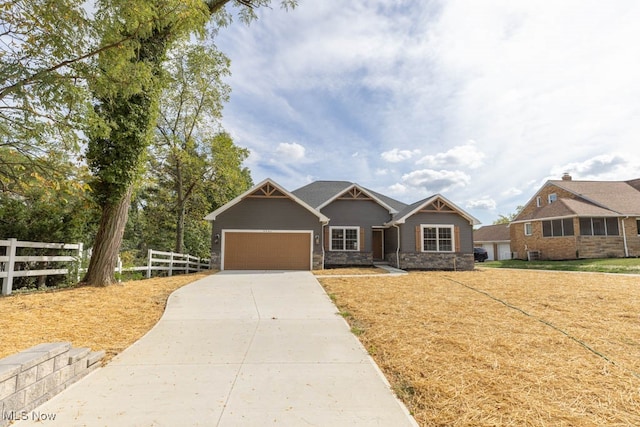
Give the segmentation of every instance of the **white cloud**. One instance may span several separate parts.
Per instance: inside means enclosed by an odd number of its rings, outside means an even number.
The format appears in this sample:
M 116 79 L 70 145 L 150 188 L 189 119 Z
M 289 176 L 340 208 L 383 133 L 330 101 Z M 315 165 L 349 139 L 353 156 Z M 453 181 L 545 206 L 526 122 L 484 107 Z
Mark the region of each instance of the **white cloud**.
M 389 189 L 392 194 L 402 194 L 406 193 L 408 189 L 407 188 L 406 186 L 400 183 L 396 183 L 390 186 L 389 185 Z
M 297 143 L 279 143 L 275 151 L 278 157 L 275 161 L 280 162 L 287 163 L 304 159 L 306 150 L 305 151 L 305 147 Z
M 614 172 L 627 165 L 628 161 L 620 155 L 611 154 L 599 155 L 581 162 L 571 162 L 559 167 L 554 168 L 551 173 L 558 178 L 564 173 L 567 172 L 575 178 L 586 179 L 599 179 L 600 177 L 607 176 L 612 172 Z
M 423 169 L 410 172 L 402 176 L 402 182 L 406 185 L 411 187 L 423 189 L 429 192 L 433 192 L 438 193 L 446 191 L 456 187 L 464 187 L 468 185 L 471 179 L 469 175 L 461 171 L 456 171 Z
M 485 154 L 479 150 L 475 142 L 471 140 L 466 144 L 453 147 L 445 152 L 432 155 L 428 155 L 423 157 L 416 162 L 416 164 L 424 164 L 431 168 L 444 167 L 466 167 L 472 169 L 476 169 L 483 165 L 483 159 L 485 158 Z
M 502 192 L 501 195 L 505 197 L 512 197 L 520 195 L 524 192 L 523 191 L 517 188 L 513 187 Z
M 488 197 L 474 200 L 469 200 L 466 204 L 466 208 L 470 209 L 489 210 L 495 210 L 497 205 L 496 201 Z
M 633 0 L 600 1 L 566 0 L 559 2 L 516 2 L 508 0 L 420 2 L 402 0 L 303 1 L 295 10 L 286 13 L 278 8 L 259 8 L 260 19 L 248 27 L 236 24 L 221 30 L 215 42 L 232 60 L 232 76 L 227 79 L 233 90 L 231 101 L 225 108 L 223 123 L 238 144 L 253 150 L 248 162 L 257 181 L 267 176 L 297 185 L 308 173 L 320 179 L 345 179 L 406 194 L 410 201 L 440 191 L 453 201 L 495 200 L 497 212 L 511 211 L 528 200 L 546 179 L 559 179 L 566 170 L 576 179 L 630 179 L 640 177 L 640 153 L 637 149 L 637 137 L 640 133 L 640 87 L 637 83 L 640 67 L 636 41 L 640 36 L 640 2 Z M 267 164 L 278 148 L 276 141 L 304 141 L 303 166 L 292 163 L 288 169 Z M 490 222 L 480 204 L 476 215 L 482 222 Z M 291 158 L 278 154 L 277 163 Z
M 389 174 L 389 170 L 387 169 L 382 168 L 378 168 L 377 170 L 376 168 L 375 174 L 379 176 L 384 176 Z
M 410 150 L 401 150 L 397 148 L 392 149 L 392 150 L 381 153 L 381 157 L 384 161 L 395 163 L 410 159 L 415 155 L 420 154 L 420 149 Z

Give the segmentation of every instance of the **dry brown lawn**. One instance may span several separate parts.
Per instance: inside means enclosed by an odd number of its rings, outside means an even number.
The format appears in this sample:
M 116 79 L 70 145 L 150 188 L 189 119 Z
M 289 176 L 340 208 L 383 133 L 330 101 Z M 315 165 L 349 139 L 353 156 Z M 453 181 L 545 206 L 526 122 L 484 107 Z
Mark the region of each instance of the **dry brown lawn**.
M 418 272 L 399 277 L 324 278 L 320 280 L 400 396 L 422 426 L 640 426 L 640 277 L 614 275 L 494 270 L 468 272 Z
M 386 270 L 376 267 L 353 267 L 349 268 L 345 267 L 346 268 L 337 268 L 317 270 L 312 271 L 313 274 L 319 276 L 346 275 L 358 275 L 381 274 L 389 274 Z
M 164 311 L 167 299 L 171 292 L 187 284 L 207 276 L 213 272 L 201 272 L 193 274 L 126 282 L 106 287 L 78 287 L 42 292 L 23 294 L 16 294 L 0 298 L 0 311 L 2 318 L 2 325 L 0 329 L 0 358 L 20 351 L 41 343 L 48 342 L 69 341 L 75 347 L 88 347 L 94 350 L 106 350 L 105 362 L 135 342 L 155 325 Z

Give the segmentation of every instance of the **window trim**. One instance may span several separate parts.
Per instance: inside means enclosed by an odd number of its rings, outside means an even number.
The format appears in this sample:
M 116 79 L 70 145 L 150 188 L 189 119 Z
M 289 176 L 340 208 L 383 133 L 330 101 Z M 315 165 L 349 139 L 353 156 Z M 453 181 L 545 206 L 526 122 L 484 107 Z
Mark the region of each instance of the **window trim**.
M 525 223 L 524 224 L 524 235 L 527 236 L 532 236 L 533 234 L 533 229 L 532 224 L 531 222 L 527 222 Z M 528 229 L 530 230 L 527 230 Z
M 548 194 L 548 203 L 550 204 L 556 201 L 557 199 L 557 194 L 555 193 L 552 193 Z
M 360 252 L 360 226 L 329 226 L 329 251 L 338 252 Z M 346 248 L 346 230 L 356 230 L 356 249 L 344 249 Z M 342 249 L 333 249 L 333 230 L 341 230 L 345 231 L 343 234 L 342 243 Z
M 537 196 L 536 199 L 536 205 L 537 207 L 541 207 L 542 205 L 542 200 L 541 196 Z
M 455 253 L 456 251 L 455 243 L 456 239 L 455 232 L 455 225 L 451 224 L 420 224 L 421 250 L 421 252 L 432 253 Z M 434 251 L 430 250 L 425 250 L 425 245 L 424 230 L 427 228 L 436 228 L 437 232 L 436 239 L 437 250 Z M 451 250 L 440 250 L 440 243 L 439 230 L 444 228 L 451 230 Z

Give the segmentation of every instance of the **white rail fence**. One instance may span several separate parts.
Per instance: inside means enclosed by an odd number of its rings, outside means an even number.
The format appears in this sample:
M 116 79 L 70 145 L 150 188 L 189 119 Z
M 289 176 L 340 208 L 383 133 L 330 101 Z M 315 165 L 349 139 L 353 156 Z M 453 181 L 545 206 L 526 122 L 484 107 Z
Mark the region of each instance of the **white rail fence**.
M 83 244 L 51 243 L 19 241 L 13 238 L 4 240 L 0 240 L 0 279 L 2 283 L 1 295 L 9 295 L 12 291 L 14 278 L 23 277 L 39 277 L 53 275 L 75 275 L 75 280 L 80 282 L 81 274 L 87 270 L 81 267 L 84 259 Z M 157 251 L 150 249 L 147 255 L 147 266 L 123 268 L 120 258 L 114 272 L 119 273 L 134 271 L 146 271 L 146 277 L 151 278 L 153 270 L 166 272 L 170 276 L 181 273 L 190 273 L 209 269 L 210 260 L 196 257 L 192 255 Z M 20 253 L 33 249 L 37 251 L 57 252 L 57 255 L 30 255 Z M 37 267 L 32 269 L 35 262 Z
M 210 259 L 200 258 L 186 254 L 182 254 L 170 252 L 163 252 L 150 249 L 147 255 L 147 266 L 123 268 L 120 259 L 115 271 L 121 273 L 125 271 L 146 271 L 146 277 L 150 278 L 153 271 L 166 271 L 170 277 L 175 273 L 182 273 L 186 274 L 209 269 Z

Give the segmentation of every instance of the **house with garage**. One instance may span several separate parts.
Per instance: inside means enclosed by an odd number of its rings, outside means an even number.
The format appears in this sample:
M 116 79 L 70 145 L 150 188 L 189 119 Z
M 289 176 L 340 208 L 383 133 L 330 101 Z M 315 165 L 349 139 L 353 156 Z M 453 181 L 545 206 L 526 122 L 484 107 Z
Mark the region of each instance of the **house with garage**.
M 473 270 L 473 227 L 478 221 L 439 194 L 409 205 L 351 182 L 343 181 L 316 181 L 290 192 L 269 178 L 249 190 L 205 217 L 212 222 L 212 267 L 224 270 L 306 270 L 337 266 L 362 266 L 385 262 L 400 268 L 467 270 Z
M 549 180 L 539 189 L 510 225 L 511 250 L 515 258 L 524 259 L 543 259 L 556 260 L 586 258 L 626 257 L 640 257 L 640 179 L 625 181 L 585 181 L 573 180 L 569 174 L 564 174 L 561 180 Z
M 486 249 L 489 261 L 511 259 L 510 236 L 509 224 L 495 224 L 493 225 L 484 226 L 474 230 L 474 246 Z

